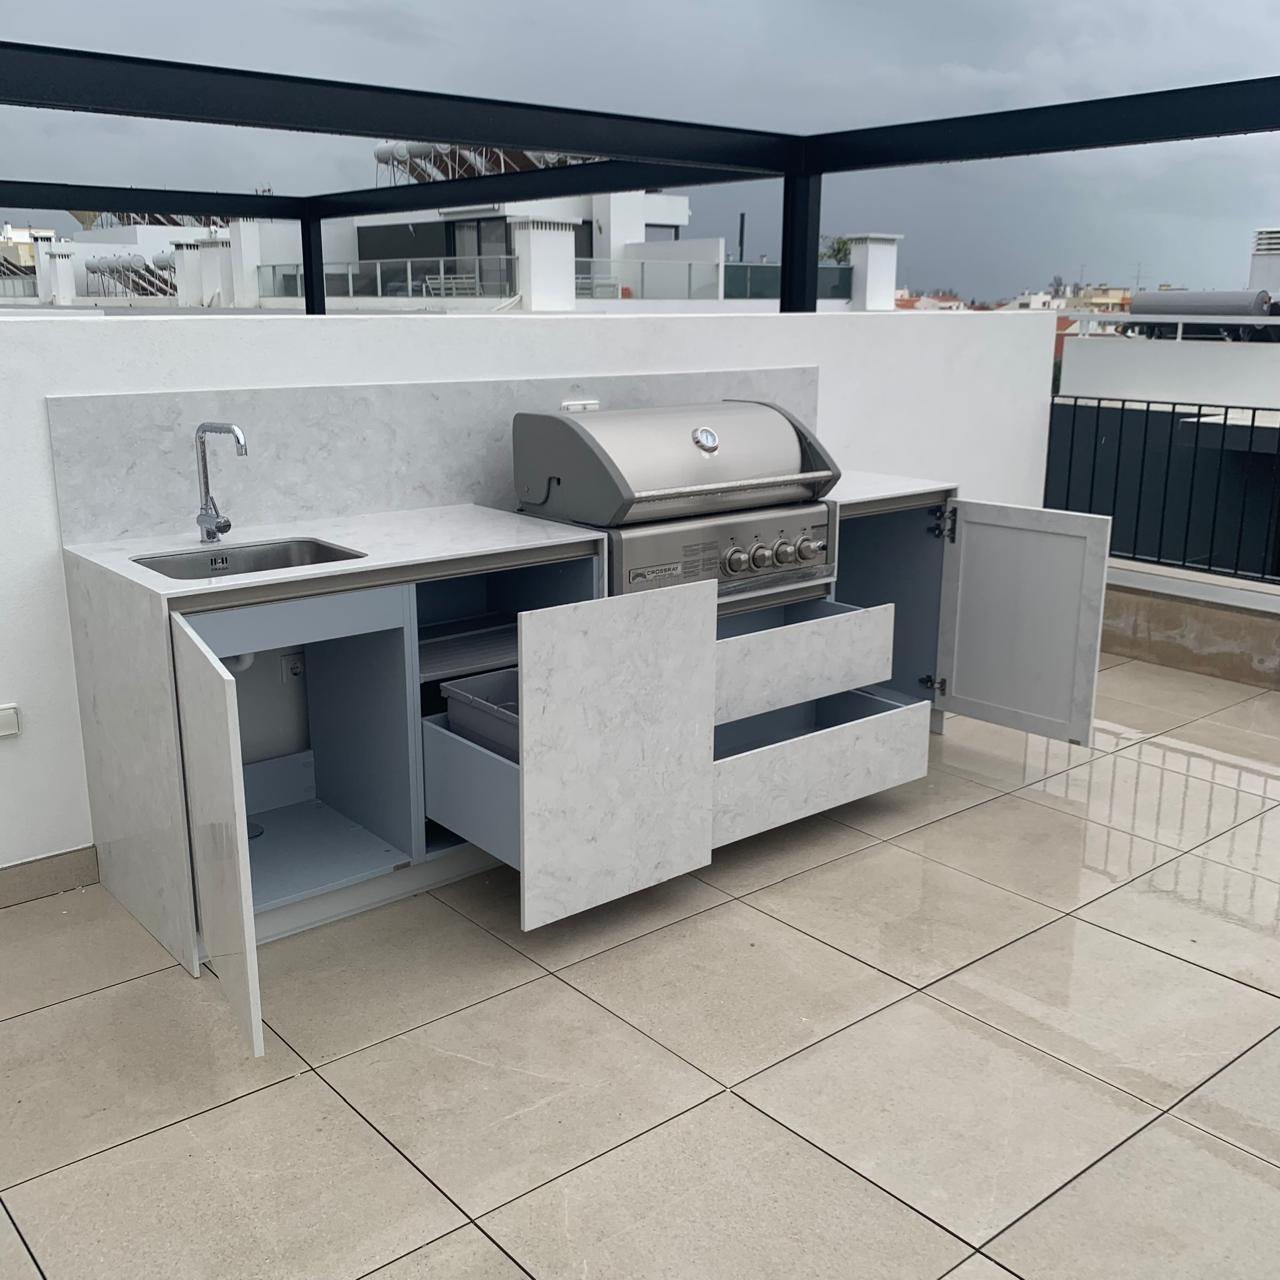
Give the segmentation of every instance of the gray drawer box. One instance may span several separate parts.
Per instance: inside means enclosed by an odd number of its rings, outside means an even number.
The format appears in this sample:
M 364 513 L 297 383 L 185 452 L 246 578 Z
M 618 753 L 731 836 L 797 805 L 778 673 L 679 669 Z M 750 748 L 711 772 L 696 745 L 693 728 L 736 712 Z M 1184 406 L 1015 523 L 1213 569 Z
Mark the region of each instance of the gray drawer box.
M 519 871 L 521 865 L 520 796 L 520 765 L 450 730 L 446 713 L 425 717 L 422 722 L 425 810 L 432 819 Z
M 836 695 L 718 727 L 713 776 L 713 844 L 717 847 L 924 776 L 927 771 L 930 705 L 927 701 L 906 702 L 885 690 L 867 690 Z
M 716 720 L 719 724 L 887 681 L 891 677 L 894 609 L 891 604 L 862 609 L 825 599 L 775 606 L 719 619 L 716 649 Z

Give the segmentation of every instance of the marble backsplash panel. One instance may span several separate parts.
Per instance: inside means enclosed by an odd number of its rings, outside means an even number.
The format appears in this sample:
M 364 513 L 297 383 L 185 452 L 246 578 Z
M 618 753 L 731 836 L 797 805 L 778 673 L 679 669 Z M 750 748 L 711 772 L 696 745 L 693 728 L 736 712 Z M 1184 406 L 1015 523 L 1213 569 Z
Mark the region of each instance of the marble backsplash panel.
M 239 526 L 475 502 L 513 508 L 509 425 L 517 410 L 557 411 L 565 399 L 598 399 L 603 409 L 674 405 L 734 397 L 774 401 L 811 426 L 816 418 L 818 371 L 811 366 L 766 369 L 527 379 L 259 388 L 51 397 L 46 402 L 62 533 L 64 544 L 193 531 L 198 503 L 193 434 L 200 421 L 235 421 L 245 433 L 250 454 L 240 459 L 227 437 L 209 437 L 211 486 L 223 511 Z

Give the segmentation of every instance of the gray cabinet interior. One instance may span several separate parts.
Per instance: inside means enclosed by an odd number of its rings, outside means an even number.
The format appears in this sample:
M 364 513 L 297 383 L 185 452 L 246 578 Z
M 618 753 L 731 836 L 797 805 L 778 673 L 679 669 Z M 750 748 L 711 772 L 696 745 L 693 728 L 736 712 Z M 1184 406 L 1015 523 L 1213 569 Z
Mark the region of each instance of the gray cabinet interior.
M 416 652 L 411 644 L 412 594 L 406 587 L 386 587 L 192 615 L 185 620 L 236 681 L 234 705 L 239 731 L 238 742 L 289 741 L 296 751 L 247 761 L 241 754 L 254 912 L 264 913 L 376 877 L 425 857 L 417 732 L 410 695 L 416 690 Z M 286 733 L 273 732 L 273 722 L 284 720 Z M 191 734 L 184 727 L 184 749 Z
M 937 711 L 952 711 L 1050 738 L 1088 743 L 1091 729 L 1110 523 L 1107 517 L 951 499 L 943 508 L 927 505 L 846 517 L 840 522 L 836 599 L 865 607 L 889 603 L 894 606 L 892 674 L 885 683 L 906 696 L 929 694 Z

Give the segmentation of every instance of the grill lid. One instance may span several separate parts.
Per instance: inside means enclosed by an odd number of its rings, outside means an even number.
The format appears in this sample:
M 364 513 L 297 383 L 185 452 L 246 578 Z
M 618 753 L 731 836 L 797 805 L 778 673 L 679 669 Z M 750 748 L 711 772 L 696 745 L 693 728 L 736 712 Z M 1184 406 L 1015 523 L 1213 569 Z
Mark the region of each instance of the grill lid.
M 552 518 L 604 527 L 756 507 L 813 501 L 825 494 L 840 476 L 834 460 L 803 425 L 777 406 L 748 400 L 648 409 L 549 414 L 519 413 L 513 421 L 513 456 L 517 499 L 522 509 Z

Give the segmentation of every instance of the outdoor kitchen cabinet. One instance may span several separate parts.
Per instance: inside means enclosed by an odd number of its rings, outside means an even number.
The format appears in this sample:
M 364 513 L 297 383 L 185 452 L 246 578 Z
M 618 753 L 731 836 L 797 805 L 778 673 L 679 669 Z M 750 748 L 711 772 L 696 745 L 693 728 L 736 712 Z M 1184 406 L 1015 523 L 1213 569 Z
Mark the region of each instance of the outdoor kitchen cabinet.
M 892 603 L 895 613 L 891 675 L 884 682 L 901 696 L 928 696 L 936 713 L 953 712 L 1047 737 L 1089 743 L 1101 630 L 1110 521 L 1108 517 L 957 499 L 951 489 L 840 507 L 836 600 L 868 607 Z

